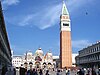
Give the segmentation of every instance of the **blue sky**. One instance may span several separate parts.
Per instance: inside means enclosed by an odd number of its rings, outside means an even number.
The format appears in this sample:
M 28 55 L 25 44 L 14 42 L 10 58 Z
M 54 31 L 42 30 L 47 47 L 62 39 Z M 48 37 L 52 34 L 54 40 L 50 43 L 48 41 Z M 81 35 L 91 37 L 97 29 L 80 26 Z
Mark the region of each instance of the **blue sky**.
M 23 54 L 27 51 L 30 50 L 34 53 L 40 46 L 44 52 L 45 53 L 50 50 L 53 54 L 54 55 L 59 55 L 59 43 L 60 29 L 59 31 L 60 25 L 59 26 L 60 21 L 60 17 L 62 4 L 62 0 L 2 0 L 3 10 L 6 26 L 9 40 L 11 48 L 14 52 L 14 54 Z M 79 50 L 92 44 L 99 40 L 100 40 L 100 33 L 99 35 L 100 29 L 100 4 L 99 6 L 100 2 L 99 0 L 65 0 L 70 16 L 71 21 L 71 25 L 72 33 L 71 31 L 72 37 L 72 45 L 73 53 L 77 53 Z

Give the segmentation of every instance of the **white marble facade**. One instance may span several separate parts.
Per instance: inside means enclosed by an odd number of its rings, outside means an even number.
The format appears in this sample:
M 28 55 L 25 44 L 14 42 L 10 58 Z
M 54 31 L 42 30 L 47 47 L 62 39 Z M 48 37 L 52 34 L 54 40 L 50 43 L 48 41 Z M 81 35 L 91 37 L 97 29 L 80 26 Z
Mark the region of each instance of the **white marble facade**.
M 53 68 L 54 67 L 54 63 L 55 63 L 53 60 L 53 56 L 51 52 L 49 50 L 44 56 L 44 54 L 41 48 L 40 48 L 37 50 L 36 51 L 34 54 L 30 51 L 27 52 L 23 55 L 13 55 L 12 62 L 13 66 L 16 67 L 20 67 L 21 66 L 29 68 L 30 66 L 30 65 L 34 68 L 46 68 L 44 67 L 49 68 Z

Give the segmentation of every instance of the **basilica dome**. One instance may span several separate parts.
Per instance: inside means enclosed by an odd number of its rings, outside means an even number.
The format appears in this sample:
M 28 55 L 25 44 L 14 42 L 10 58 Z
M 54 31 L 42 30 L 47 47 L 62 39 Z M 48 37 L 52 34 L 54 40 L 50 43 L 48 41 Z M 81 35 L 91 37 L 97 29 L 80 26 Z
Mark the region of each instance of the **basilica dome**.
M 52 53 L 50 52 L 49 51 L 47 55 L 49 56 L 52 56 Z
M 32 55 L 32 52 L 29 50 L 29 51 L 25 53 L 28 55 Z
M 53 58 L 52 52 L 49 51 L 47 54 L 47 58 L 50 62 Z
M 39 50 L 36 50 L 35 54 L 38 55 L 42 56 L 43 54 L 43 52 L 41 48 L 37 49 Z

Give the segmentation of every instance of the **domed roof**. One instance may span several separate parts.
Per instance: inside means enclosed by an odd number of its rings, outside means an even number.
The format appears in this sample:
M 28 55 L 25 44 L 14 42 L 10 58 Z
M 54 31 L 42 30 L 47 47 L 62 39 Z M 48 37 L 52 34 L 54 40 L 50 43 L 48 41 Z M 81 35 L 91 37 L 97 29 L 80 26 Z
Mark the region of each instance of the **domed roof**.
M 32 52 L 29 50 L 27 53 L 27 55 L 32 55 Z
M 48 56 L 52 56 L 52 54 L 49 50 L 48 55 Z
M 41 48 L 38 49 L 38 51 L 37 49 L 35 53 L 39 55 L 43 55 L 43 52 Z

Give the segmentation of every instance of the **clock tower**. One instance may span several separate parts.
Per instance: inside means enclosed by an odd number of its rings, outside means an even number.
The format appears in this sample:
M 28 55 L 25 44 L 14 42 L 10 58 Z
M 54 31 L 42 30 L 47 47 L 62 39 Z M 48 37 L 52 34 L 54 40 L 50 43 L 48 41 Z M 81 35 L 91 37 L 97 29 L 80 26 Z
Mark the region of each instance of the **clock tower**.
M 65 2 L 63 0 L 62 13 L 60 17 L 60 64 L 61 68 L 68 67 L 66 68 L 72 67 L 72 52 L 71 39 L 71 31 L 70 20 L 68 10 L 67 10 Z

